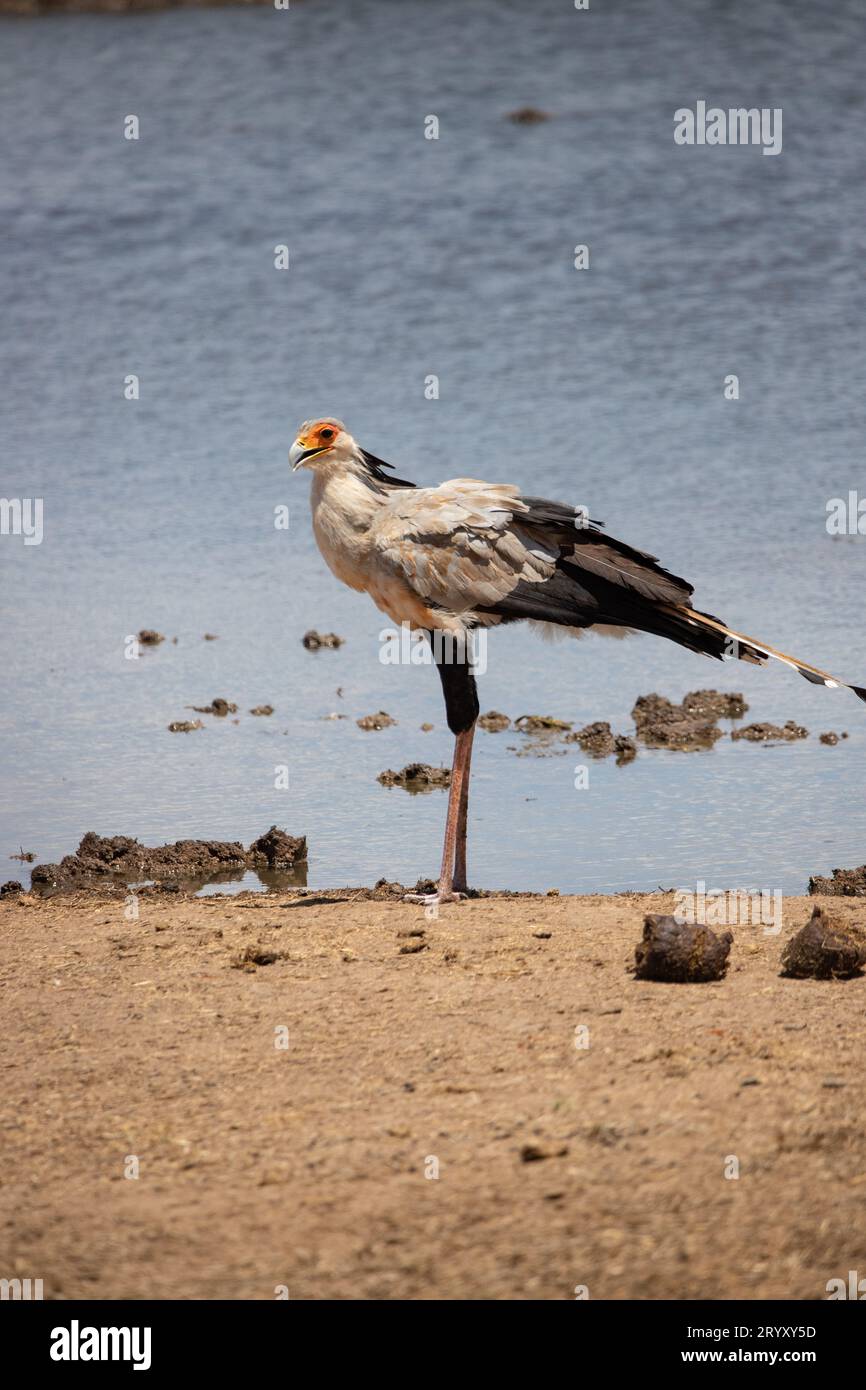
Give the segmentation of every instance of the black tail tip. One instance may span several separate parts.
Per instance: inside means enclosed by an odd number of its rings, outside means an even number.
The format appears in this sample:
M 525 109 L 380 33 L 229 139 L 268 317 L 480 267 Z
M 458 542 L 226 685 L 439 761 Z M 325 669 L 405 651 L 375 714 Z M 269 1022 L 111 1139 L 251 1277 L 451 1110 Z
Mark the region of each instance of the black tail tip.
M 852 686 L 851 688 L 858 697 L 860 699 L 866 703 L 866 688 Z

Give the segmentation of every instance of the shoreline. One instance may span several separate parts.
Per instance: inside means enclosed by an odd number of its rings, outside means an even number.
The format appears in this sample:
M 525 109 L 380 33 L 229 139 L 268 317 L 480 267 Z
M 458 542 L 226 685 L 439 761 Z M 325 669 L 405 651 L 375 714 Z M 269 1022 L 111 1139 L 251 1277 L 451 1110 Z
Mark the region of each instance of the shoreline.
M 0 903 L 8 1063 L 0 1110 L 6 1133 L 7 1177 L 0 1194 L 10 1267 L 40 1274 L 47 1298 L 272 1298 L 279 1284 L 294 1298 L 569 1298 L 584 1284 L 592 1298 L 824 1298 L 826 1282 L 866 1263 L 866 1237 L 859 1219 L 866 1176 L 860 1058 L 866 1038 L 866 977 L 824 982 L 780 977 L 780 952 L 818 903 L 843 924 L 864 924 L 866 903 L 860 898 L 785 897 L 781 934 L 735 926 L 727 978 L 708 984 L 662 984 L 636 979 L 630 969 L 645 912 L 671 912 L 674 895 L 490 896 L 441 909 L 437 921 L 403 902 L 340 889 L 325 892 L 141 897 L 138 920 L 127 920 L 122 899 L 95 893 L 10 897 Z M 732 1155 L 740 1170 L 736 1182 L 725 1176 Z

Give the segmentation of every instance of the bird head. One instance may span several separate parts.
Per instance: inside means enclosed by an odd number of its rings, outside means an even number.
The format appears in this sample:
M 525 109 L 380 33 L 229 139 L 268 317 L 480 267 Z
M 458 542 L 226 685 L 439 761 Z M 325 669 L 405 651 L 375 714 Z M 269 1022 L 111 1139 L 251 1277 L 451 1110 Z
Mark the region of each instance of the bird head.
M 310 467 L 320 458 L 329 462 L 349 462 L 358 459 L 357 444 L 339 419 L 321 418 L 304 422 L 289 452 L 289 458 L 293 472 L 302 467 Z

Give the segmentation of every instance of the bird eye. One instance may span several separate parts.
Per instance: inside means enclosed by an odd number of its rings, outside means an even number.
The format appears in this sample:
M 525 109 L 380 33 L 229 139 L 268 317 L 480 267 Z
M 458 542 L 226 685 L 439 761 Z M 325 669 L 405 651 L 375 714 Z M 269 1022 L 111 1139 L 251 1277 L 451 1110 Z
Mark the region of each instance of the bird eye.
M 325 428 L 320 431 L 320 438 L 325 439 L 329 439 L 333 438 L 334 434 L 333 429 L 329 428 Z

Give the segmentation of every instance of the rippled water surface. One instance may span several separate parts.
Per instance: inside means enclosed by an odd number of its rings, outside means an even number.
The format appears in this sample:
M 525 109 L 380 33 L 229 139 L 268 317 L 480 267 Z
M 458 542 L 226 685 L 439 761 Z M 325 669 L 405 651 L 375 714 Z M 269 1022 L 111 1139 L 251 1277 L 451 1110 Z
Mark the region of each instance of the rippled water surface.
M 2 496 L 44 498 L 43 544 L 0 535 L 3 785 L 0 878 L 26 876 L 7 856 L 22 846 L 48 861 L 72 850 L 86 829 L 158 842 L 189 836 L 251 840 L 274 822 L 309 836 L 311 885 L 414 879 L 437 869 L 445 797 L 383 789 L 375 779 L 383 768 L 451 759 L 438 682 L 433 672 L 378 661 L 382 615 L 329 576 L 310 537 L 306 478 L 289 476 L 285 454 L 301 418 L 333 412 L 371 449 L 420 482 L 477 475 L 587 505 L 615 534 L 653 551 L 696 583 L 699 606 L 845 677 L 866 684 L 863 595 L 866 538 L 827 536 L 826 500 L 863 486 L 865 239 L 863 16 L 856 4 L 626 2 L 580 14 L 558 0 L 531 3 L 309 0 L 278 12 L 266 8 L 11 21 L 1 23 Z M 473 785 L 470 875 L 480 886 L 583 891 L 705 882 L 803 889 L 809 873 L 864 862 L 866 711 L 848 694 L 813 688 L 784 669 L 721 666 L 648 637 L 546 644 L 515 628 L 491 639 L 481 707 L 629 726 L 635 696 L 713 686 L 745 692 L 753 719 L 797 719 L 813 732 L 807 741 L 773 748 L 723 740 L 707 753 L 642 752 L 632 765 L 592 764 L 588 789 L 574 789 L 576 756 L 516 757 L 519 736 L 478 734 Z M 697 101 L 784 109 L 784 151 L 674 146 L 673 111 Z M 239 713 L 184 736 L 166 726 L 217 695 L 239 703 Z M 309 626 L 346 636 L 339 651 L 306 652 L 299 640 Z M 168 638 L 129 661 L 123 639 L 147 626 Z M 384 707 L 398 724 L 365 734 L 354 720 Z M 505 115 L 530 104 L 553 119 L 521 126 Z M 575 244 L 591 246 L 590 271 L 573 270 Z M 739 375 L 741 400 L 723 400 L 723 377 Z M 817 742 L 826 728 L 851 732 L 835 749 Z M 140 141 L 121 138 L 127 114 L 139 115 Z M 290 246 L 289 272 L 273 269 L 276 244 Z M 124 377 L 139 375 L 141 400 L 124 400 Z M 439 141 L 424 140 L 426 115 L 439 116 Z M 424 399 L 427 375 L 439 376 L 440 399 Z M 279 505 L 291 508 L 288 532 L 272 524 Z M 272 718 L 247 713 L 268 701 Z

